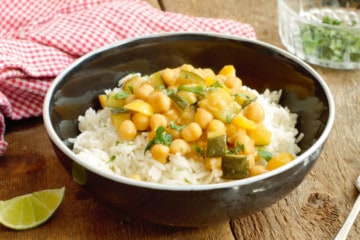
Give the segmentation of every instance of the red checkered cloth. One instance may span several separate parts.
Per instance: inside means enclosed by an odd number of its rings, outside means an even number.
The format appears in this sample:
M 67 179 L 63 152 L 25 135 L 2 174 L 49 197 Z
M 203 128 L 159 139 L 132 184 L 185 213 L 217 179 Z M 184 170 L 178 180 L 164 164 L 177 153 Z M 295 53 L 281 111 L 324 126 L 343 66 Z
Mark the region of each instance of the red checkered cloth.
M 47 90 L 53 79 L 65 68 L 77 58 L 97 48 L 121 39 L 160 32 L 192 31 L 211 32 L 216 32 L 256 39 L 254 30 L 249 24 L 223 19 L 204 18 L 194 17 L 168 12 L 163 12 L 140 0 L 24 0 L 2 0 L 0 6 L 0 156 L 4 153 L 8 145 L 5 139 L 5 118 L 17 120 L 41 115 L 43 100 Z

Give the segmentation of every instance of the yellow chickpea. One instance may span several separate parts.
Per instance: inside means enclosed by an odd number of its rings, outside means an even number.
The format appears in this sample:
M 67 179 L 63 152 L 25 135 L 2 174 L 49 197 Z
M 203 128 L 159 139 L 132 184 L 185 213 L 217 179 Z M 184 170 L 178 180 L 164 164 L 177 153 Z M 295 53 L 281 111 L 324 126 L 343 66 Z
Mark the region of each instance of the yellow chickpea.
M 179 153 L 182 155 L 185 155 L 191 152 L 191 146 L 185 140 L 181 139 L 175 139 L 170 145 L 170 153 L 174 154 Z
M 163 113 L 169 111 L 171 104 L 171 100 L 168 96 L 163 93 L 159 91 L 156 91 L 151 94 L 150 95 L 148 99 L 148 103 L 152 106 L 155 113 Z
M 156 160 L 161 163 L 166 163 L 169 153 L 169 147 L 165 145 L 161 144 L 155 144 L 151 149 L 150 151 L 152 155 L 152 157 Z
M 226 132 L 226 128 L 225 124 L 221 121 L 217 119 L 214 119 L 210 121 L 207 128 L 207 132 L 212 131 L 221 131 Z
M 229 76 L 229 78 L 228 76 L 224 82 L 225 86 L 231 89 L 237 89 L 241 87 L 242 86 L 242 82 L 239 77 L 233 76 Z
M 175 121 L 173 122 L 178 124 L 181 123 L 180 119 L 180 115 L 178 111 L 174 109 L 170 109 L 170 110 L 164 113 L 164 114 L 168 120 L 169 122 L 171 121 Z
M 166 131 L 168 133 L 172 135 L 172 139 L 176 139 L 181 138 L 181 131 L 171 128 L 167 128 Z
M 257 165 L 253 166 L 253 167 L 249 169 L 250 176 L 254 176 L 262 174 L 268 172 L 268 170 L 262 165 Z
M 151 116 L 150 121 L 150 127 L 152 130 L 156 130 L 159 126 L 162 126 L 166 128 L 168 124 L 167 117 L 166 119 L 165 115 L 161 114 L 155 114 Z
M 255 102 L 253 102 L 246 108 L 245 115 L 247 118 L 255 122 L 256 123 L 260 123 L 264 120 L 265 116 L 265 112 L 263 108 L 259 103 Z
M 161 77 L 167 86 L 173 86 L 175 83 L 177 79 L 179 71 L 178 69 L 173 69 L 167 68 L 160 71 L 160 73 Z
M 212 114 L 208 111 L 202 108 L 198 108 L 194 116 L 194 121 L 199 124 L 202 129 L 205 130 L 208 126 L 210 122 L 210 121 L 214 119 Z
M 195 122 L 193 122 L 191 123 L 181 130 L 181 135 L 185 141 L 189 142 L 193 142 L 197 140 L 201 137 L 202 133 L 202 130 L 199 124 Z
M 154 89 L 150 84 L 146 83 L 145 83 L 140 86 L 140 87 L 136 89 L 134 94 L 135 96 L 135 98 L 140 99 L 146 101 L 150 95 L 150 94 L 154 92 Z
M 134 123 L 130 120 L 125 120 L 121 122 L 117 130 L 119 138 L 123 140 L 130 140 L 134 139 L 137 133 L 137 131 Z
M 137 112 L 132 116 L 132 120 L 138 132 L 139 131 L 145 131 L 149 128 L 150 118 L 149 116 L 139 112 Z
M 218 158 L 205 158 L 204 161 L 205 168 L 209 170 L 217 169 L 221 169 L 222 159 L 221 157 L 216 157 Z
M 234 143 L 235 148 L 238 147 L 240 147 L 240 151 L 239 153 L 247 155 L 255 154 L 255 146 L 253 141 L 250 137 L 245 134 L 239 134 L 236 139 Z

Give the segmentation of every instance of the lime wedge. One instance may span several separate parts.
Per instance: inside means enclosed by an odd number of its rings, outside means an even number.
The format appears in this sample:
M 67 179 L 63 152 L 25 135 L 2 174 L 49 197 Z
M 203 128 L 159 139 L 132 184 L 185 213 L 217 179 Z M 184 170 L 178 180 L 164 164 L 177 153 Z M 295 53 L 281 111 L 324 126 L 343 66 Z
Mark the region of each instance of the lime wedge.
M 65 187 L 58 189 L 51 189 L 39 191 L 33 193 L 20 196 L 4 201 L 0 201 L 0 223 L 9 228 L 17 230 L 24 230 L 33 228 L 38 226 L 45 222 L 50 218 L 61 203 L 65 192 Z

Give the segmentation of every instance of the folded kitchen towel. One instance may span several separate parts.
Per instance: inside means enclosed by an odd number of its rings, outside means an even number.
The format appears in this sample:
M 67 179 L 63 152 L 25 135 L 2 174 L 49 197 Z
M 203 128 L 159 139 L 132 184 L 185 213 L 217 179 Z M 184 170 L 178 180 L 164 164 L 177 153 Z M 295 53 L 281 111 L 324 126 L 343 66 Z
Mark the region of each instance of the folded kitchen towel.
M 141 0 L 6 0 L 2 0 L 0 6 L 0 156 L 4 153 L 8 145 L 5 139 L 5 118 L 16 120 L 37 116 L 41 116 L 43 99 L 53 79 L 65 68 L 77 58 L 97 48 L 119 40 L 131 37 L 162 32 L 196 31 L 207 32 L 216 32 L 256 39 L 255 31 L 249 24 L 223 19 L 193 17 L 180 14 L 162 11 Z

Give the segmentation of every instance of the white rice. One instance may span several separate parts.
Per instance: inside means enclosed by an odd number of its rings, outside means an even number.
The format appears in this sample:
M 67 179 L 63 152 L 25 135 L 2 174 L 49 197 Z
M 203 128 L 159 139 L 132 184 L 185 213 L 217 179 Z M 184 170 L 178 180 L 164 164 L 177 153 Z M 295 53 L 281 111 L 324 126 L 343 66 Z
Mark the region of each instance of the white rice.
M 185 185 L 190 184 L 205 184 L 225 181 L 221 177 L 222 173 L 221 170 L 208 171 L 201 162 L 185 158 L 180 155 L 170 155 L 168 163 L 163 164 L 153 159 L 149 151 L 144 154 L 144 150 L 148 142 L 148 133 L 142 133 L 136 137 L 133 141 L 125 142 L 119 142 L 116 131 L 110 121 L 110 108 L 105 108 L 96 112 L 95 110 L 90 108 L 86 111 L 84 116 L 79 116 L 79 129 L 81 133 L 75 139 L 71 139 L 74 143 L 73 151 L 82 161 L 86 161 L 105 171 L 124 176 L 130 176 L 134 174 L 141 176 L 141 180 L 158 183 L 165 184 Z M 281 91 L 275 91 L 271 92 L 267 89 L 261 96 L 257 91 L 251 90 L 258 96 L 257 100 L 263 107 L 265 111 L 265 116 L 264 124 L 272 133 L 271 144 L 265 148 L 274 154 L 284 152 L 289 152 L 296 155 L 300 150 L 296 143 L 296 138 L 298 131 L 295 127 L 297 115 L 289 112 L 287 108 L 282 107 L 278 103 L 281 95 Z

